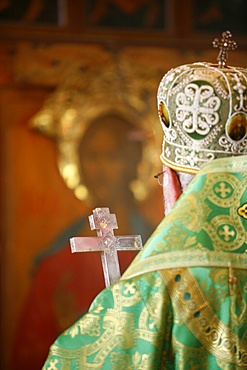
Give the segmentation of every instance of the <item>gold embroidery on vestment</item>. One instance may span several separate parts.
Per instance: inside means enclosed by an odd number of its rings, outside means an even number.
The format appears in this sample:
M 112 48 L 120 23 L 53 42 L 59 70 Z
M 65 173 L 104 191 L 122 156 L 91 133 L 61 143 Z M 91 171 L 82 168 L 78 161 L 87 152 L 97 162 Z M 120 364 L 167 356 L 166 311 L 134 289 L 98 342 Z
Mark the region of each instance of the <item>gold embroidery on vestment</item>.
M 174 336 L 173 335 L 172 342 L 173 340 L 174 351 L 177 355 L 176 362 L 177 367 L 178 365 L 178 370 L 183 370 L 185 366 L 185 364 L 190 364 L 190 369 L 208 369 L 208 353 L 205 348 L 201 347 L 200 348 L 190 347 L 182 343 Z
M 247 345 L 229 328 L 222 323 L 214 313 L 208 303 L 204 295 L 201 291 L 193 275 L 191 274 L 189 269 L 185 268 L 186 269 L 179 269 L 165 270 L 159 271 L 164 280 L 173 303 L 173 306 L 189 329 L 207 350 L 215 356 L 227 362 L 233 363 L 244 368 L 247 368 Z
M 247 203 L 243 204 L 240 208 L 239 206 L 238 213 L 238 214 L 244 218 L 245 219 L 247 219 Z

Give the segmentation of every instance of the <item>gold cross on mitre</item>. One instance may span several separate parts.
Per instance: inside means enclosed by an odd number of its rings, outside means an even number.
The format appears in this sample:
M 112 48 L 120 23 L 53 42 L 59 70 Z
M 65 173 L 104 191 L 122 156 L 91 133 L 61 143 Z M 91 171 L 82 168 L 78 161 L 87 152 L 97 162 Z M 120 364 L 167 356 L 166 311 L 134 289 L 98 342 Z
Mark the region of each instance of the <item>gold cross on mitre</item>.
M 225 67 L 226 65 L 226 61 L 228 57 L 228 51 L 232 50 L 232 51 L 236 49 L 237 47 L 237 43 L 233 40 L 231 40 L 232 36 L 231 32 L 230 31 L 226 31 L 222 33 L 222 37 L 220 41 L 218 38 L 215 38 L 213 42 L 213 47 L 221 49 L 220 50 L 217 58 L 218 62 L 218 66 L 221 67 Z
M 97 230 L 97 237 L 74 237 L 70 239 L 70 242 L 72 253 L 77 252 L 100 252 L 101 254 L 102 263 L 105 281 L 105 285 L 108 286 L 119 280 L 120 276 L 121 276 L 117 251 L 120 250 L 138 250 L 142 249 L 142 243 L 141 236 L 137 235 L 115 236 L 113 230 L 118 228 L 118 226 L 115 214 L 110 214 L 109 208 L 97 208 L 93 210 L 93 214 L 89 216 L 89 221 L 91 230 Z

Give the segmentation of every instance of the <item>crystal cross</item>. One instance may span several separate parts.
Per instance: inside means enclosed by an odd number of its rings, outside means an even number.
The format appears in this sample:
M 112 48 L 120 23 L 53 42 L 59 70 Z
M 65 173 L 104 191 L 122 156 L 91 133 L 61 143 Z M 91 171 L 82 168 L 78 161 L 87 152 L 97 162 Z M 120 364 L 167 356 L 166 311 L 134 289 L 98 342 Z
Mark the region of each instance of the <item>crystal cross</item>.
M 213 47 L 221 49 L 220 50 L 217 58 L 218 62 L 218 66 L 221 67 L 225 67 L 227 58 L 228 58 L 228 51 L 230 50 L 234 50 L 237 48 L 237 44 L 235 41 L 231 40 L 232 36 L 231 32 L 230 31 L 226 31 L 222 33 L 222 38 L 220 41 L 217 37 L 213 42 Z
M 142 243 L 141 236 L 137 235 L 115 236 L 113 230 L 118 228 L 118 226 L 115 214 L 110 214 L 109 208 L 97 208 L 93 210 L 93 214 L 89 216 L 89 221 L 91 230 L 97 230 L 97 237 L 74 237 L 70 239 L 70 242 L 72 253 L 77 252 L 101 252 L 101 257 L 105 281 L 105 285 L 108 286 L 119 280 L 120 276 L 121 276 L 120 271 L 117 250 L 138 250 L 142 249 Z

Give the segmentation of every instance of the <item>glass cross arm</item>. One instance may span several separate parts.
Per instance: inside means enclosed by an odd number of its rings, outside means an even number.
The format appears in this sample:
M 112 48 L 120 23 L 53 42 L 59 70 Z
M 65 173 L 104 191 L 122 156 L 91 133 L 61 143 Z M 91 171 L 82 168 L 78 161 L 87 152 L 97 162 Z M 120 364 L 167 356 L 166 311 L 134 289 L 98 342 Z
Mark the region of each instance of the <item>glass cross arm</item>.
M 142 241 L 142 239 L 140 235 L 126 235 L 122 236 L 116 236 L 116 248 L 118 251 L 131 250 L 141 250 L 143 246 Z
M 97 252 L 101 251 L 104 252 L 104 249 L 101 248 L 100 243 L 100 239 L 97 237 L 82 237 L 84 238 L 78 237 L 72 237 L 74 238 L 70 238 L 70 243 L 71 251 L 72 253 L 81 252 Z

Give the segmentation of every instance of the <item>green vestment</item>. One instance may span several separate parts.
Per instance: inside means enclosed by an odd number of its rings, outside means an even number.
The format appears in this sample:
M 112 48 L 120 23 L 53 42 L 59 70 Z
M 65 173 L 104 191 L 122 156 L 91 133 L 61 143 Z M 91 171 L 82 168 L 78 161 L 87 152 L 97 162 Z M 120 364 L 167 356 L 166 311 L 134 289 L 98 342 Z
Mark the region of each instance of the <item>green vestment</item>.
M 67 369 L 114 369 L 119 370 L 142 369 L 247 369 L 247 156 L 215 160 L 205 165 L 195 177 L 169 214 L 165 217 L 119 282 L 101 292 L 94 301 L 88 313 L 62 334 L 51 347 L 44 369 L 50 370 Z

